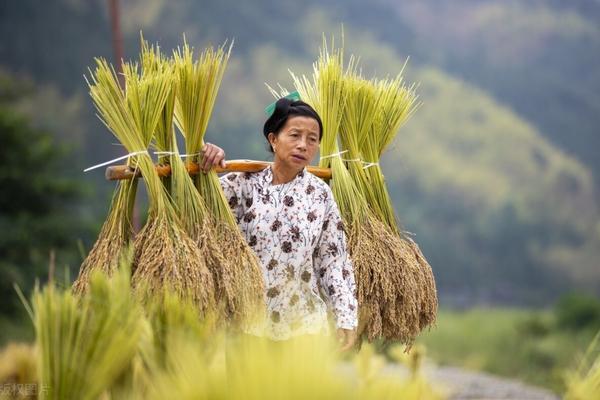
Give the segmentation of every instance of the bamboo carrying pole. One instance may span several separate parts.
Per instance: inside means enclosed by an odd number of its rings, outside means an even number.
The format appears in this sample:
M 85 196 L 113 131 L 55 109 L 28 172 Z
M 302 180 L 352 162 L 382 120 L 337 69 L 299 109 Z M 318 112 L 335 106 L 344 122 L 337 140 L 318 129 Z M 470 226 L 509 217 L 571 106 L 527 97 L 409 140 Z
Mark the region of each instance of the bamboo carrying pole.
M 219 166 L 215 168 L 216 173 L 235 172 L 258 172 L 269 166 L 271 162 L 250 160 L 231 160 L 226 162 L 225 168 Z M 121 180 L 141 177 L 141 171 L 133 168 L 127 165 L 108 166 L 105 173 L 106 180 Z M 313 166 L 308 166 L 307 171 L 320 178 L 327 180 L 331 179 L 331 169 Z M 164 177 L 171 175 L 171 169 L 170 165 L 157 164 L 155 167 L 159 176 Z M 190 175 L 197 175 L 200 171 L 199 165 L 195 163 L 187 163 L 186 167 Z

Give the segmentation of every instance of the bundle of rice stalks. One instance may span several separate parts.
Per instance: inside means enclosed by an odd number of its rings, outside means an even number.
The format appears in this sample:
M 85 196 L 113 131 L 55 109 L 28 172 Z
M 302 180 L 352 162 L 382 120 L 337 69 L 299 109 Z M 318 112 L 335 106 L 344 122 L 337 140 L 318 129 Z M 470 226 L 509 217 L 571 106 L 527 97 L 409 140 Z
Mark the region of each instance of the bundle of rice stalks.
M 369 204 L 380 221 L 384 222 L 388 228 L 396 234 L 398 244 L 396 248 L 398 259 L 404 261 L 417 284 L 418 290 L 418 325 L 421 330 L 435 322 L 438 303 L 435 282 L 432 269 L 416 243 L 398 227 L 398 223 L 379 162 L 381 156 L 397 134 L 399 129 L 415 111 L 419 105 L 414 84 L 409 87 L 405 86 L 401 71 L 396 78 L 383 80 L 373 84 L 375 92 L 375 112 L 372 121 L 371 129 L 360 135 L 359 145 L 361 155 L 364 159 L 368 185 L 363 189 Z M 403 301 L 403 293 L 398 293 L 398 301 Z
M 51 282 L 43 291 L 36 288 L 30 305 L 25 303 L 35 326 L 40 398 L 51 399 L 96 399 L 113 385 L 119 376 L 124 373 L 135 354 L 142 331 L 142 310 L 130 294 L 130 271 L 125 267 L 113 275 L 114 279 L 110 280 L 100 271 L 95 271 L 92 275 L 88 292 L 81 296 L 75 296 L 69 291 L 60 291 Z
M 203 199 L 195 187 L 192 179 L 187 172 L 186 166 L 179 153 L 174 127 L 174 113 L 176 98 L 176 88 L 175 81 L 167 99 L 154 135 L 154 145 L 159 155 L 159 164 L 171 166 L 171 175 L 161 179 L 170 196 L 184 228 L 188 234 L 197 244 L 203 258 L 213 277 L 219 311 L 223 320 L 236 317 L 239 313 L 236 306 L 236 295 L 231 281 L 234 277 L 222 272 L 233 271 L 228 261 L 219 250 L 213 221 Z M 142 64 L 145 71 L 161 71 L 173 68 L 173 62 L 165 58 L 158 47 L 150 47 L 146 42 L 142 42 Z
M 201 312 L 215 309 L 214 288 L 211 276 L 197 246 L 185 231 L 155 170 L 154 164 L 147 150 L 173 85 L 171 70 L 144 72 L 143 76 L 139 75 L 137 65 L 124 64 L 124 73 L 127 90 L 125 94 L 119 87 L 116 75 L 105 60 L 98 59 L 96 68 L 91 76 L 90 93 L 103 121 L 130 153 L 136 154 L 135 158 L 144 178 L 149 198 L 149 206 L 147 222 L 136 238 L 134 245 L 135 251 L 132 281 L 134 287 L 142 286 L 150 293 L 160 293 L 166 286 L 182 296 L 192 298 Z
M 128 247 L 133 236 L 132 217 L 138 183 L 136 179 L 120 181 L 113 197 L 108 216 L 102 227 L 98 237 L 93 247 L 81 264 L 78 276 L 73 285 L 73 290 L 77 293 L 82 294 L 87 290 L 92 272 L 99 270 L 111 276 L 117 268 L 124 249 Z M 129 160 L 128 165 L 133 166 L 136 162 Z
M 113 274 L 118 266 L 124 250 L 128 248 L 134 235 L 132 223 L 132 219 L 138 184 L 137 179 L 119 181 L 113 197 L 107 218 L 102 227 L 95 243 L 81 265 L 78 276 L 73 285 L 73 290 L 77 293 L 82 294 L 87 290 L 92 273 L 97 270 L 106 273 L 109 277 Z M 128 166 L 137 169 L 135 156 L 127 159 Z
M 234 321 L 247 321 L 260 313 L 264 303 L 264 286 L 261 269 L 258 260 L 240 233 L 235 219 L 223 192 L 218 177 L 214 171 L 198 174 L 192 181 L 180 164 L 173 171 L 174 197 L 188 231 L 207 257 L 214 280 L 218 297 L 228 318 Z M 193 49 L 186 44 L 175 53 L 175 73 L 177 85 L 177 97 L 175 105 L 175 122 L 185 137 L 186 151 L 190 162 L 200 163 L 204 137 L 222 78 L 231 50 L 231 44 L 227 50 L 222 46 L 217 49 L 206 48 L 195 61 Z
M 345 165 L 337 143 L 337 136 L 344 113 L 347 112 L 348 93 L 344 87 L 343 51 L 334 49 L 330 54 L 324 41 L 319 58 L 315 64 L 312 78 L 292 76 L 296 89 L 304 100 L 313 106 L 322 118 L 324 130 L 321 145 L 321 159 L 320 166 L 332 168 L 331 188 L 343 219 L 348 240 L 348 247 L 354 268 L 359 306 L 359 334 L 369 340 L 383 337 L 410 343 L 418 332 L 416 285 L 411 274 L 403 273 L 404 265 L 396 259 L 394 237 L 378 219 L 372 214 L 364 197 Z M 403 294 L 402 303 L 398 304 L 398 292 Z M 352 71 L 354 67 L 352 60 L 348 67 L 348 71 Z
M 388 243 L 394 243 L 389 249 L 394 255 L 395 265 L 388 266 L 387 272 L 394 275 L 400 274 L 405 277 L 404 282 L 410 282 L 411 287 L 396 286 L 395 300 L 383 312 L 384 338 L 396 331 L 399 321 L 398 312 L 412 314 L 402 320 L 412 321 L 411 332 L 415 335 L 434 321 L 437 310 L 437 301 L 431 269 L 415 243 L 409 238 L 401 235 L 396 225 L 392 206 L 378 161 L 372 153 L 377 144 L 391 139 L 377 135 L 382 131 L 382 120 L 389 117 L 390 107 L 407 106 L 402 101 L 391 105 L 383 104 L 380 89 L 385 86 L 364 79 L 353 71 L 349 71 L 343 78 L 347 101 L 340 128 L 340 141 L 345 152 L 347 166 L 354 181 L 359 188 L 373 214 L 383 225 Z M 407 296 L 415 300 L 408 307 L 405 303 Z M 407 96 L 414 103 L 416 96 Z M 391 129 L 397 129 L 398 125 L 394 124 Z M 366 157 L 369 161 L 362 161 Z

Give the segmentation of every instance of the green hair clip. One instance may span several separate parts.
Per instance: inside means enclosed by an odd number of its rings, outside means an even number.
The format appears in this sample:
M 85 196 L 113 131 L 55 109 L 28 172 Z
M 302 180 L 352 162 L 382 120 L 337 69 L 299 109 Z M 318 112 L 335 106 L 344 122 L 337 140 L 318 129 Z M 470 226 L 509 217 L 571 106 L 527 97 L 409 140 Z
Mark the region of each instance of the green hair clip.
M 275 109 L 276 104 L 277 100 L 269 105 L 265 108 L 265 114 L 269 117 L 272 115 Z M 283 98 L 286 98 L 290 100 L 295 101 L 301 100 L 300 99 L 300 95 L 298 91 L 293 91 L 295 92 L 290 93 Z

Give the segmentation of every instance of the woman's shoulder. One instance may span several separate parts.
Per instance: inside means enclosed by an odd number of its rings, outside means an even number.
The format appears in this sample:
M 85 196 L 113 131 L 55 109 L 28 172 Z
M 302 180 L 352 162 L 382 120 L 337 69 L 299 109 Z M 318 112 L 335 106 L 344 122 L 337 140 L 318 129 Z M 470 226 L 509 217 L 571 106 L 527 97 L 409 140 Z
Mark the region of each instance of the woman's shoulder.
M 238 193 L 245 194 L 253 193 L 253 187 L 261 186 L 262 178 L 264 171 L 259 171 L 257 172 L 231 172 L 224 175 L 219 178 L 222 186 L 224 190 L 232 190 Z
M 329 199 L 333 199 L 332 191 L 330 187 L 326 181 L 309 172 L 307 174 L 308 176 L 306 180 L 307 184 L 307 192 L 314 192 L 318 195 L 325 198 Z
M 222 182 L 228 182 L 247 183 L 251 181 L 257 177 L 262 171 L 257 172 L 230 172 L 224 175 L 219 178 Z
M 329 189 L 329 186 L 327 182 L 321 178 L 320 178 L 313 174 L 307 169 L 306 169 L 302 172 L 304 173 L 305 172 L 307 176 L 307 181 L 314 186 L 324 189 Z

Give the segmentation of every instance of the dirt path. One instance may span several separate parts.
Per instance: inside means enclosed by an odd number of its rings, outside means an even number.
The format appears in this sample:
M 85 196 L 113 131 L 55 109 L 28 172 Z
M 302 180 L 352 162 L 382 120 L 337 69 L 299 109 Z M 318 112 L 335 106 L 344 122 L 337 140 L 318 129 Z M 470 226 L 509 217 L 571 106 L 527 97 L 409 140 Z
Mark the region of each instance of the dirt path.
M 494 400 L 498 399 L 525 400 L 559 400 L 558 396 L 548 390 L 528 385 L 513 379 L 504 378 L 481 372 L 470 371 L 455 367 L 443 367 L 431 365 L 424 365 L 423 372 L 430 382 L 434 382 L 444 388 L 449 395 L 449 400 L 470 400 L 479 399 Z M 390 373 L 407 373 L 399 370 L 404 368 L 394 365 L 389 365 L 384 369 Z

